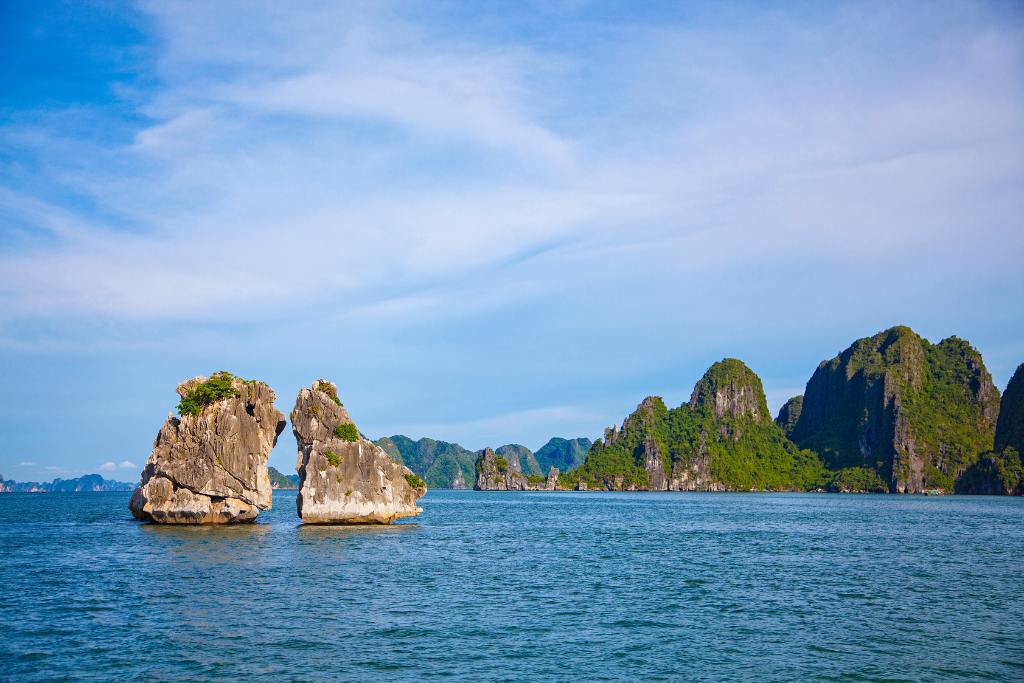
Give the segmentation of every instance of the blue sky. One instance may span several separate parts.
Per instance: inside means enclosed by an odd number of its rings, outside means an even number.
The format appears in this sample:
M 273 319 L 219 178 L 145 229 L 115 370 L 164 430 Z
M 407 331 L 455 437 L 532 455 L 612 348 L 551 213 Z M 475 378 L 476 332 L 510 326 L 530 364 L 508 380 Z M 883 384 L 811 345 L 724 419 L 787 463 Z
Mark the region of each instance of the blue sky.
M 955 333 L 979 347 L 1000 388 L 1024 355 L 1024 11 L 1017 2 L 975 3 L 461 3 L 62 3 L 0 2 L 0 474 L 25 481 L 101 471 L 112 478 L 135 479 L 181 380 L 223 369 L 270 382 L 287 414 L 298 390 L 322 375 L 334 380 L 361 430 L 373 437 L 398 433 L 458 441 L 470 449 L 516 441 L 536 449 L 551 436 L 597 436 L 651 393 L 678 405 L 712 361 L 739 356 L 762 376 L 773 410 L 802 387 L 819 361 L 892 324 L 909 324 L 934 342 Z M 284 471 L 294 469 L 294 441 L 287 429 L 270 461 Z

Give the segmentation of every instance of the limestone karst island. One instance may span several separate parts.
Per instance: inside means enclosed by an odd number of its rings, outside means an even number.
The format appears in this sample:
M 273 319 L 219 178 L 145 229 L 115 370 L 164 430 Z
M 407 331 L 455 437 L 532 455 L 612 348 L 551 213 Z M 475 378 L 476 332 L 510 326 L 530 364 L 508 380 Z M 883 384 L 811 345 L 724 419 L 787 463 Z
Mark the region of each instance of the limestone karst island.
M 0 683 L 143 681 L 165 683 L 479 683 L 702 682 L 1022 683 L 1024 660 L 1024 0 L 495 0 L 0 0 Z
M 297 488 L 296 513 L 308 524 L 386 524 L 422 513 L 416 501 L 426 493 L 428 480 L 440 488 L 472 488 L 488 491 L 819 491 L 872 493 L 1021 495 L 1024 491 L 1024 363 L 1018 367 L 1001 399 L 980 354 L 966 341 L 952 336 L 934 345 L 907 327 L 894 327 L 856 342 L 832 359 L 821 362 L 808 380 L 805 394 L 789 399 L 772 419 L 760 378 L 740 360 L 727 358 L 712 365 L 694 387 L 689 401 L 671 409 L 658 396 L 649 396 L 618 426 L 609 427 L 598 440 L 554 438 L 535 454 L 523 445 L 511 444 L 473 454 L 455 444 L 396 436 L 372 442 L 357 429 L 332 382 L 321 378 L 299 392 L 290 419 L 298 450 L 295 481 L 275 470 L 276 488 Z M 173 524 L 209 524 L 251 522 L 272 504 L 272 483 L 266 460 L 286 424 L 268 384 L 223 372 L 196 377 L 177 386 L 179 416 L 170 415 L 159 432 L 129 506 L 136 519 Z

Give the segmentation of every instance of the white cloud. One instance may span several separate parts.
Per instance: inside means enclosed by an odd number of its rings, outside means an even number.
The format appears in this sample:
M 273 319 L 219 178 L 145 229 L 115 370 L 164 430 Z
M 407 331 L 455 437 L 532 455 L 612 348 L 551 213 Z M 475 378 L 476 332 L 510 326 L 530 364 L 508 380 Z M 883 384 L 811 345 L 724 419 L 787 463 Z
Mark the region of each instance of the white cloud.
M 135 463 L 126 460 L 116 463 L 112 461 L 108 461 L 99 466 L 99 471 L 112 471 L 120 469 L 129 470 L 136 469 Z
M 18 463 L 19 468 L 20 467 L 34 467 L 38 464 L 32 461 L 22 461 Z

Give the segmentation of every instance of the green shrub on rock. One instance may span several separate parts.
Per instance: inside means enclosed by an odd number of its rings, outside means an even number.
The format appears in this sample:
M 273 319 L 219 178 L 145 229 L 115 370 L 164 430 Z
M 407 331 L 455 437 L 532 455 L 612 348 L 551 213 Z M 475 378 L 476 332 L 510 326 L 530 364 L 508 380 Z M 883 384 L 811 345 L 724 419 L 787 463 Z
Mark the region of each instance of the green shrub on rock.
M 206 381 L 191 388 L 187 394 L 181 398 L 178 406 L 179 414 L 199 415 L 205 407 L 223 399 L 239 396 L 240 392 L 233 386 L 234 375 L 225 371 L 215 373 Z
M 345 441 L 354 442 L 358 440 L 359 436 L 358 430 L 353 423 L 346 423 L 335 426 L 334 433 L 336 437 Z

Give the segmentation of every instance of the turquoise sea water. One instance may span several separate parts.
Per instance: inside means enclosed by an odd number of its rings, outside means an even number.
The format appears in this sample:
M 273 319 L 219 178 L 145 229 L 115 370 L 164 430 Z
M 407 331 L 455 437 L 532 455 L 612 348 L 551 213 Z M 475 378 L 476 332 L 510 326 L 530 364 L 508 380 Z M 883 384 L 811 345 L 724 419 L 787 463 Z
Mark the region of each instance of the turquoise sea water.
M 126 510 L 128 494 L 0 495 L 0 632 L 0 680 L 278 681 L 389 680 L 1007 680 L 1024 680 L 1024 500 L 1003 498 L 721 494 L 510 493 L 430 491 L 418 520 L 384 528 L 303 527 L 294 515 L 294 492 L 276 492 L 273 507 L 256 525 L 231 527 L 168 527 L 134 523 Z

